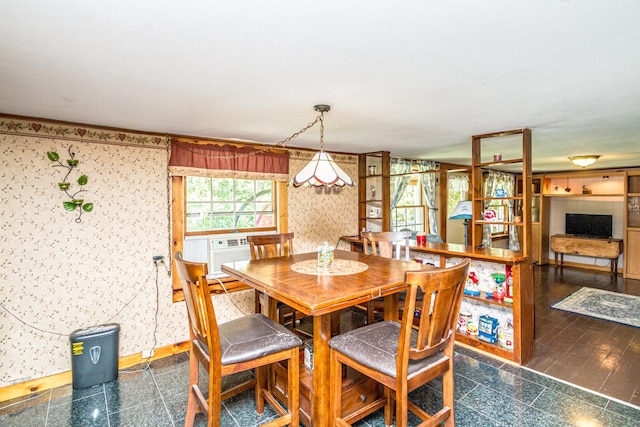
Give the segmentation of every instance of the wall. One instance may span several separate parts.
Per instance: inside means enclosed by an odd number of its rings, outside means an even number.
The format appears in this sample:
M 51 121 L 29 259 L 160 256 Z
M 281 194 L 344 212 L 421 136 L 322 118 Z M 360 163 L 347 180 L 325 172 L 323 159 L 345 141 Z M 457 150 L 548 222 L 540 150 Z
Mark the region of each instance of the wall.
M 315 251 L 322 242 L 326 241 L 335 246 L 341 236 L 358 235 L 358 191 L 357 187 L 346 187 L 338 194 L 317 194 L 313 188 L 303 187 L 289 187 L 289 223 L 289 231 L 295 232 L 295 242 L 294 247 L 297 253 Z M 333 154 L 334 159 L 353 180 L 357 182 L 357 156 Z M 294 175 L 308 163 L 314 153 L 294 150 L 290 152 L 290 174 Z M 338 248 L 348 250 L 348 245 L 341 243 Z
M 0 252 L 3 261 L 0 265 L 0 387 L 71 369 L 69 334 L 77 329 L 112 322 L 120 323 L 120 357 L 147 349 L 169 345 L 188 339 L 184 303 L 172 303 L 170 279 L 162 266 L 157 272 L 152 261 L 154 254 L 169 257 L 168 155 L 166 138 L 161 135 L 106 130 L 85 126 L 74 126 L 37 120 L 33 121 L 0 117 L 0 168 L 1 172 L 0 219 L 3 225 L 0 234 Z M 308 189 L 290 189 L 289 212 L 291 219 L 288 230 L 296 232 L 297 252 L 316 247 L 320 240 L 333 240 L 357 227 L 357 191 L 352 188 L 339 195 L 311 196 Z M 70 177 L 73 182 L 81 172 L 89 177 L 83 199 L 94 203 L 93 211 L 82 215 L 80 224 L 75 222 L 76 214 L 63 209 L 64 194 L 57 185 L 67 171 L 54 165 L 46 156 L 46 151 L 55 151 L 66 161 L 68 147 L 72 147 L 80 164 Z M 240 315 L 227 295 L 213 297 L 219 320 L 225 321 Z M 253 308 L 253 291 L 235 293 L 234 298 L 247 313 Z M 353 156 L 344 156 L 346 171 L 355 177 L 357 159 Z M 302 166 L 303 160 L 293 159 L 291 169 L 294 174 Z
M 623 238 L 623 198 L 620 196 L 597 196 L 581 197 L 548 197 L 547 201 L 550 205 L 549 236 L 565 233 L 565 213 L 598 214 L 613 215 L 613 238 Z M 570 262 L 600 266 L 609 266 L 609 260 L 599 258 L 576 256 L 565 254 L 564 258 L 565 262 Z M 618 261 L 620 266 L 623 265 L 624 254 L 621 254 Z M 555 254 L 550 249 L 548 258 L 553 259 Z

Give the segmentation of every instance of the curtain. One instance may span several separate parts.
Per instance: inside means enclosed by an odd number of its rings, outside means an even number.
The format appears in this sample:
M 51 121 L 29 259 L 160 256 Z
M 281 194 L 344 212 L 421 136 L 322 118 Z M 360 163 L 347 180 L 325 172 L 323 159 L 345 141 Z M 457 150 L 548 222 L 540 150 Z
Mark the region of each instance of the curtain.
M 513 197 L 515 188 L 515 175 L 496 171 L 489 171 L 484 187 L 484 197 L 491 198 L 496 197 L 496 191 L 500 189 L 504 190 L 504 197 Z M 509 249 L 520 251 L 520 248 L 516 227 L 509 225 Z M 491 247 L 492 242 L 491 235 L 491 226 L 486 224 L 483 228 L 483 235 L 482 244 L 486 247 Z M 513 222 L 513 216 L 514 200 L 507 198 L 508 212 L 508 218 L 504 218 L 506 222 Z M 485 200 L 484 205 L 484 210 L 488 209 L 491 200 Z
M 391 209 L 394 209 L 397 205 L 403 194 L 407 186 L 410 179 L 410 175 L 407 175 L 411 172 L 413 165 L 413 161 L 397 158 L 391 158 L 390 169 L 391 178 L 390 176 Z M 398 175 L 400 174 L 406 174 L 404 175 Z
M 511 197 L 515 196 L 516 176 L 513 174 L 505 174 L 506 176 L 504 180 L 504 187 L 506 191 L 507 197 Z M 518 238 L 517 226 L 509 226 L 509 249 L 520 251 L 520 246 Z M 509 198 L 508 203 L 509 208 L 508 211 L 508 221 L 513 223 L 513 217 L 515 213 L 515 200 Z
M 469 175 L 460 175 L 458 176 L 448 176 L 448 187 L 450 191 L 464 193 L 465 197 L 460 200 L 467 200 L 468 193 L 469 189 Z
M 282 181 L 289 181 L 289 152 L 279 150 L 273 152 L 269 149 L 246 146 L 239 147 L 231 144 L 220 145 L 214 144 L 198 144 L 172 140 L 171 145 L 171 154 L 169 164 L 169 172 L 176 176 L 225 177 L 244 179 L 256 179 Z
M 435 182 L 436 184 L 436 173 L 424 173 L 419 176 L 420 178 L 423 190 L 429 210 L 429 234 L 438 235 L 437 212 L 436 202 L 435 198 L 436 194 Z M 418 172 L 423 172 L 440 169 L 438 163 L 433 161 L 416 161 Z

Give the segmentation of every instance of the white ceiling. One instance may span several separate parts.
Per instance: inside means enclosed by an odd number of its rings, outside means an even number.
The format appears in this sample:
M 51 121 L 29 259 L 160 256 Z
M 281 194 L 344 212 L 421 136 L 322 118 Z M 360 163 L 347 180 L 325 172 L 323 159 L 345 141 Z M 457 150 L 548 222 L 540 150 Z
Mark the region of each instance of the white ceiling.
M 314 104 L 325 103 L 333 107 L 325 117 L 325 149 L 353 153 L 388 149 L 393 155 L 469 165 L 471 135 L 524 127 L 533 129 L 533 171 L 574 170 L 566 158 L 571 155 L 599 154 L 603 157 L 591 168 L 611 168 L 640 165 L 640 0 L 471 0 L 409 1 L 335 0 L 313 1 L 293 0 L 263 1 L 73 0 L 61 2 L 42 0 L 2 0 L 0 7 L 0 113 L 12 114 L 145 131 L 277 143 L 315 119 Z M 291 146 L 318 148 L 320 130 L 315 127 L 291 142 Z

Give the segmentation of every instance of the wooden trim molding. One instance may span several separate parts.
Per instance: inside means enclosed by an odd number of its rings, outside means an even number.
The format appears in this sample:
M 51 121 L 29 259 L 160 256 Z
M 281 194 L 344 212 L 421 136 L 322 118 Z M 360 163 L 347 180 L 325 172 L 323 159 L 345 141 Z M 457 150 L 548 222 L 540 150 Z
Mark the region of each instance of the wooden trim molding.
M 57 374 L 30 380 L 20 383 L 0 388 L 0 402 L 2 402 L 36 393 L 40 393 L 55 388 L 67 385 L 72 384 L 72 372 L 69 370 Z M 119 358 L 118 365 L 119 370 L 125 369 L 144 363 L 188 351 L 190 342 L 186 341 L 155 349 L 154 355 L 150 358 L 142 358 L 142 353 L 136 353 Z

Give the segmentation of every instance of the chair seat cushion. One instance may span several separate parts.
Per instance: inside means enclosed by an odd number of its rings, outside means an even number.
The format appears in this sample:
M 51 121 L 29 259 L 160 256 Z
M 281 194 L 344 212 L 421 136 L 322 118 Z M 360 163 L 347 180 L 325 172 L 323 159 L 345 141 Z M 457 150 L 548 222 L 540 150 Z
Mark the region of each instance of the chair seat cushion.
M 384 321 L 365 326 L 334 337 L 329 341 L 329 346 L 363 365 L 394 378 L 396 377 L 396 360 L 398 352 L 398 344 L 400 329 L 400 323 L 393 321 Z M 446 358 L 443 352 L 438 352 L 433 355 L 421 360 L 409 361 L 408 372 L 409 378 L 423 370 Z M 411 344 L 415 345 L 417 334 L 415 329 L 412 333 Z
M 219 330 L 222 360 L 223 365 L 247 361 L 302 345 L 302 340 L 283 326 L 261 314 L 255 314 L 232 320 L 223 324 L 219 325 Z

